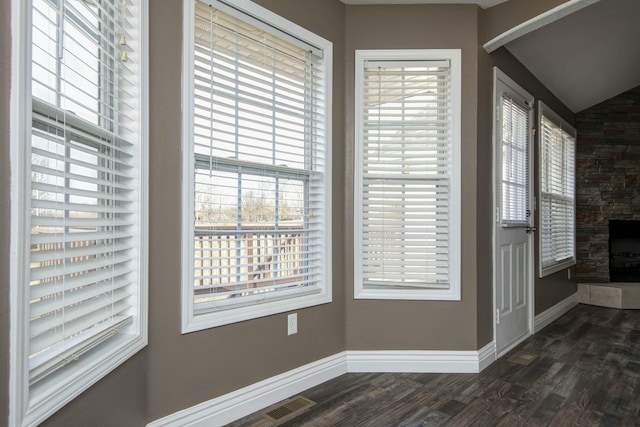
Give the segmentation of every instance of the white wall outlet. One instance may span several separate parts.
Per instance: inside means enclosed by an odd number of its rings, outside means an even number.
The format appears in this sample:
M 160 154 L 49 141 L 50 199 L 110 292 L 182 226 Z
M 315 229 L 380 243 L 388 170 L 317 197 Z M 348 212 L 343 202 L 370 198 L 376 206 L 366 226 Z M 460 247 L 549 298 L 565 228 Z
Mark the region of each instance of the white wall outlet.
M 294 314 L 289 314 L 287 318 L 287 333 L 288 335 L 292 335 L 297 333 L 298 324 L 297 319 L 297 313 L 292 313 Z

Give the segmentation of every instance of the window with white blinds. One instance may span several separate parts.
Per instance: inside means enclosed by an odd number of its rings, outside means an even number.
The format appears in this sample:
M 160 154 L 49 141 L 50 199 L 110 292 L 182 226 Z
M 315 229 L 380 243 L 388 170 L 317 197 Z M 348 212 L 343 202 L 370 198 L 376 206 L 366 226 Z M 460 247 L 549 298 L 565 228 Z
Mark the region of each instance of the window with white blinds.
M 501 141 L 502 151 L 501 168 L 500 199 L 499 204 L 501 212 L 501 222 L 503 226 L 520 226 L 529 224 L 529 207 L 528 191 L 529 163 L 528 158 L 529 136 L 530 129 L 529 116 L 530 109 L 523 103 L 519 103 L 507 93 L 502 96 L 501 103 L 501 118 L 502 126 Z
M 31 76 L 30 93 L 24 93 L 31 101 L 29 128 L 24 134 L 29 140 L 19 142 L 27 172 L 20 179 L 29 193 L 20 196 L 24 200 L 25 260 L 18 293 L 21 306 L 16 309 L 22 325 L 17 384 L 28 398 L 22 418 L 26 425 L 41 420 L 146 345 L 146 321 L 145 179 L 146 134 L 143 107 L 146 92 L 143 88 L 144 70 L 142 14 L 146 12 L 146 2 L 126 0 L 33 0 L 25 12 L 23 23 L 31 22 L 29 58 L 22 58 Z M 47 403 L 31 407 L 30 403 L 40 399 Z
M 184 67 L 188 79 L 185 103 L 188 112 L 185 140 L 185 193 L 189 198 L 185 205 L 185 251 L 190 254 L 186 261 L 183 328 L 186 332 L 328 301 L 330 222 L 329 113 L 329 94 L 331 47 L 330 43 L 249 2 L 194 1 L 185 14 L 191 17 L 192 39 L 185 48 L 192 52 Z
M 575 264 L 575 182 L 576 134 L 575 129 L 566 122 L 544 104 L 540 102 L 539 106 L 540 124 L 539 136 L 540 140 L 540 196 L 539 232 L 540 240 L 540 273 L 541 277 L 571 266 Z
M 356 166 L 355 189 L 355 298 L 406 299 L 459 299 L 460 230 L 460 52 L 456 50 L 403 51 L 356 51 Z

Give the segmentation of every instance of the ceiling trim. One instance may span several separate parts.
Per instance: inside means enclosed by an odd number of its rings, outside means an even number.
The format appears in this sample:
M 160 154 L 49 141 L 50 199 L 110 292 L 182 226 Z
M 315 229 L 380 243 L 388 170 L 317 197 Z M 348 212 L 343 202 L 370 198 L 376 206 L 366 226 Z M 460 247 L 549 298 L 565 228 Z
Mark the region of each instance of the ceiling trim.
M 349 5 L 390 5 L 413 4 L 474 4 L 478 5 L 484 9 L 495 6 L 496 5 L 505 2 L 509 0 L 339 0 L 342 2 Z
M 600 1 L 601 0 L 570 0 L 562 4 L 522 23 L 512 28 L 497 36 L 483 45 L 486 52 L 491 53 L 501 47 L 518 38 L 556 21 L 577 11 Z

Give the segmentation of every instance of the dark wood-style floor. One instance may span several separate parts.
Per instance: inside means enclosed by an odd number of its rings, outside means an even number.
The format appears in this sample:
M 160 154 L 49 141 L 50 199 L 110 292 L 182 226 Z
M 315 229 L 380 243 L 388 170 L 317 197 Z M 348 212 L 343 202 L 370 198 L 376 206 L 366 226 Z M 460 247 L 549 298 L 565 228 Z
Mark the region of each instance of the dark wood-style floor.
M 566 426 L 640 426 L 640 310 L 619 310 L 583 305 L 579 305 L 509 353 L 479 374 L 346 374 L 300 394 L 317 403 L 301 415 L 277 425 L 286 426 Z M 232 424 L 236 427 L 263 427 L 276 425 L 257 412 Z M 522 350 L 537 354 L 537 358 L 527 366 L 507 361 L 513 354 Z

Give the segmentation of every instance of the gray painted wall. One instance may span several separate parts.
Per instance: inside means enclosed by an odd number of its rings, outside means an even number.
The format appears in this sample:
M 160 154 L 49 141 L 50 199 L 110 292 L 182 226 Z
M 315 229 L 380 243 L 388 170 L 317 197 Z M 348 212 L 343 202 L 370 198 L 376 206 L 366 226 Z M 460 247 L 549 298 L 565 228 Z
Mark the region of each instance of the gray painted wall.
M 347 348 L 356 350 L 395 349 L 430 350 L 474 350 L 478 348 L 476 326 L 477 273 L 476 220 L 477 201 L 475 184 L 476 168 L 477 44 L 478 7 L 470 5 L 445 6 L 441 5 L 400 5 L 396 6 L 348 6 L 346 16 L 346 59 L 347 93 L 354 93 L 354 55 L 356 49 L 395 49 L 462 48 L 462 234 L 462 300 L 458 302 L 444 301 L 413 301 L 353 300 L 353 190 L 354 98 L 348 96 L 346 110 L 347 172 L 345 184 L 348 193 L 346 229 L 346 278 Z

